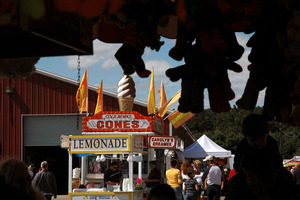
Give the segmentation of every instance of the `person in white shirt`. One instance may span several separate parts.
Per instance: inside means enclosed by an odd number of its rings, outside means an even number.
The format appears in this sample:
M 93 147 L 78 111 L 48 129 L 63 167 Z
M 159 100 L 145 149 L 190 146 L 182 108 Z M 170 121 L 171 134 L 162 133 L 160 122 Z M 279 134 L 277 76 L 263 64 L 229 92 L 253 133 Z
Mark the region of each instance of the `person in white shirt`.
M 202 181 L 203 171 L 201 169 L 201 164 L 200 160 L 196 160 L 192 163 L 194 163 L 195 169 L 194 178 L 198 183 L 198 189 L 199 187 L 198 194 L 198 200 L 204 200 L 204 191 L 202 187 Z
M 201 162 L 199 160 L 195 160 L 193 163 L 195 167 L 194 178 L 198 183 L 198 189 L 199 187 L 198 194 L 198 200 L 204 200 L 204 190 L 202 188 L 202 179 L 203 173 L 201 169 Z
M 203 184 L 204 182 L 204 189 L 206 190 L 207 194 L 207 200 L 216 200 L 220 199 L 221 193 L 222 188 L 223 190 L 224 178 L 224 174 L 222 169 L 217 165 L 216 164 L 216 160 L 215 156 L 209 155 L 211 156 L 207 156 L 203 161 L 207 161 L 207 163 L 209 167 L 205 170 L 202 179 Z
M 188 171 L 193 171 L 193 168 L 192 163 L 190 159 L 185 159 L 181 165 L 181 175 L 183 183 L 182 184 L 182 190 L 183 190 L 185 183 L 186 180 L 189 179 L 189 178 L 187 174 Z

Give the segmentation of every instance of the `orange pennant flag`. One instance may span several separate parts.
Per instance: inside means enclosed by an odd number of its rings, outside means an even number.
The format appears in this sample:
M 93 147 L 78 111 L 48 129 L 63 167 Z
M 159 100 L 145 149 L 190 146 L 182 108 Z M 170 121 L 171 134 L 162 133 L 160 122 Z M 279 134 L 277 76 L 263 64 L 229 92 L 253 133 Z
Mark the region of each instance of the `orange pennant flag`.
M 169 121 L 173 124 L 174 128 L 177 129 L 179 127 L 194 116 L 195 115 L 197 114 L 195 114 L 190 112 L 186 113 L 182 113 L 177 110 L 176 112 L 175 110 L 175 112 L 168 116 Z
M 87 68 L 83 76 L 79 87 L 76 94 L 76 100 L 78 108 L 80 115 L 83 112 L 87 112 L 87 94 L 88 90 L 87 75 Z
M 158 110 L 158 115 L 162 117 L 164 116 L 170 105 L 178 101 L 181 96 L 181 90 L 179 91 L 166 103 Z
M 96 107 L 95 109 L 95 113 L 93 114 L 96 114 L 102 111 L 103 111 L 103 81 L 101 78 L 101 81 L 97 91 L 98 94 Z
M 155 96 L 154 81 L 154 68 L 152 68 L 152 72 L 150 86 L 148 98 L 148 105 L 147 107 L 148 115 L 153 114 L 156 112 L 155 100 Z
M 159 94 L 159 104 L 158 109 L 160 109 L 165 103 L 166 105 L 167 100 L 165 91 L 163 81 L 162 79 L 160 87 L 158 90 Z

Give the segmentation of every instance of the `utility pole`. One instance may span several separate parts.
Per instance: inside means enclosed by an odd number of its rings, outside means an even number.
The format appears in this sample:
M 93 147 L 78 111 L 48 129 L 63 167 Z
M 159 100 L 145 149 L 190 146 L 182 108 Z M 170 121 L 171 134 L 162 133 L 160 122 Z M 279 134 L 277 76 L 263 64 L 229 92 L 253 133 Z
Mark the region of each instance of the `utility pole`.
M 282 138 L 283 134 L 281 130 L 280 129 L 279 127 L 280 132 L 280 136 L 279 145 L 279 153 L 282 154 Z
M 281 129 L 281 122 L 278 127 L 279 133 L 280 131 L 279 145 L 279 152 L 281 155 L 282 151 L 282 145 L 283 131 Z

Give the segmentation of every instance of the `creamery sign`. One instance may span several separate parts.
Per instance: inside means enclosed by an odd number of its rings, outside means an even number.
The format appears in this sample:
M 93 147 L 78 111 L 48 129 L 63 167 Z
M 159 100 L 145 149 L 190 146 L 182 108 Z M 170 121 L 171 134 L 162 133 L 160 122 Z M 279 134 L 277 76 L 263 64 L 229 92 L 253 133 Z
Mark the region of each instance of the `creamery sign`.
M 172 136 L 150 136 L 149 141 L 149 148 L 175 148 L 176 146 L 176 137 Z
M 69 154 L 70 153 L 102 153 L 121 152 L 130 152 L 131 150 L 131 136 L 129 135 L 112 135 L 90 136 L 84 135 L 86 136 L 69 136 L 70 142 Z
M 153 116 L 144 116 L 137 112 L 133 111 L 120 112 L 110 111 L 104 111 L 96 114 L 92 116 L 84 117 L 83 128 L 84 133 L 85 132 L 142 132 L 155 132 L 163 135 L 164 129 L 164 124 L 162 118 L 157 115 Z

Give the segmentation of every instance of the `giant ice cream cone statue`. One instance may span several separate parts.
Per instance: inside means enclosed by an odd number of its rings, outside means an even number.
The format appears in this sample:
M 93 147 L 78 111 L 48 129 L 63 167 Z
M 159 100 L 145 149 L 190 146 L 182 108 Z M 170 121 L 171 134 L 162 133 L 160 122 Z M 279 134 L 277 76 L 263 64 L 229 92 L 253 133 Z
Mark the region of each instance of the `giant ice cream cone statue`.
M 128 76 L 129 75 L 124 75 L 120 80 L 118 83 L 117 96 L 118 96 L 119 108 L 120 111 L 132 111 L 134 99 L 136 94 L 135 85 L 134 81 L 133 81 L 132 77 Z

